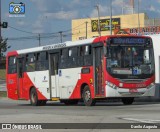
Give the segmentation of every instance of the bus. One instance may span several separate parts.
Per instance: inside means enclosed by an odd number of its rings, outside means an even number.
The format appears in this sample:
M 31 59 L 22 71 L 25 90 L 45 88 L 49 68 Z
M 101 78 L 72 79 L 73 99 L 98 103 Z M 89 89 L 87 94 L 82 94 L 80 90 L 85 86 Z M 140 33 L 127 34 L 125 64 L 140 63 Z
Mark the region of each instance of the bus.
M 152 40 L 149 36 L 115 35 L 107 35 L 109 36 L 104 36 L 71 42 L 71 41 L 32 48 L 13 51 L 7 53 L 6 66 L 6 78 L 8 98 L 16 100 L 22 99 L 26 100 L 30 100 L 31 105 L 35 106 L 40 105 L 45 105 L 47 101 L 59 101 L 68 105 L 76 105 L 79 101 L 83 101 L 86 106 L 90 106 L 95 105 L 96 102 L 107 99 L 120 99 L 124 105 L 129 105 L 133 103 L 135 97 L 147 97 L 155 95 L 155 71 L 154 54 Z
M 152 38 L 154 53 L 155 67 L 155 74 L 156 72 L 155 77 L 155 87 L 156 85 L 155 92 L 155 97 L 152 99 L 160 99 L 160 45 L 159 47 L 160 41 L 160 34 L 155 34 L 151 35 L 146 35 Z

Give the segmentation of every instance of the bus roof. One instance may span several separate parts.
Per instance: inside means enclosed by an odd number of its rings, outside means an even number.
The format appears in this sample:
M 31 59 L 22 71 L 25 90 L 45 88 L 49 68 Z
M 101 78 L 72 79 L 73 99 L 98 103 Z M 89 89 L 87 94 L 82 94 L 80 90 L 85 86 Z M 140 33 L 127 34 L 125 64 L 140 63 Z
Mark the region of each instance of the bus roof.
M 14 51 L 8 52 L 10 54 L 12 52 L 12 53 L 15 52 L 13 53 L 17 52 L 19 54 L 32 53 L 36 52 L 49 50 L 62 48 L 67 47 L 71 47 L 77 45 L 83 45 L 88 44 L 93 42 L 95 38 L 92 38 L 83 40 L 75 41 L 67 41 L 62 43 L 58 43 L 47 45 L 42 46 L 38 47 L 29 48 L 27 49 L 18 50 Z
M 32 53 L 41 51 L 45 51 L 49 50 L 62 48 L 67 47 L 71 47 L 77 45 L 84 45 L 98 42 L 104 40 L 106 40 L 106 38 L 111 37 L 139 37 L 141 36 L 129 35 L 106 35 L 108 36 L 103 36 L 95 38 L 91 38 L 83 40 L 73 41 L 68 41 L 61 43 L 57 43 L 43 46 L 31 48 L 19 50 L 8 52 L 8 55 L 21 54 Z M 145 37 L 144 35 L 143 37 Z

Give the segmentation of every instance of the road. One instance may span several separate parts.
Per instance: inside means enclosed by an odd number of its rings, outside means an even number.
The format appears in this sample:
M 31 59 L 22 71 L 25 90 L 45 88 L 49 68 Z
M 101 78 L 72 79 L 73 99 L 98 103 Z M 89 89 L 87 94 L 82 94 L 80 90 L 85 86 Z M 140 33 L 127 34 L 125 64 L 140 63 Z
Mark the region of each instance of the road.
M 15 101 L 5 98 L 1 98 L 0 101 L 0 123 L 147 123 L 151 123 L 155 124 L 160 123 L 160 103 L 158 102 L 136 102 L 135 101 L 133 105 L 126 106 L 124 105 L 120 102 L 111 102 L 97 103 L 96 106 L 90 107 L 84 106 L 84 104 L 80 103 L 76 106 L 65 106 L 65 105 L 58 102 L 48 102 L 46 106 L 41 106 L 35 107 L 30 105 L 28 101 Z M 99 131 L 96 129 L 92 129 L 90 130 L 86 130 L 89 131 Z M 107 131 L 104 129 L 100 130 L 103 131 Z M 144 131 L 146 131 L 145 128 Z M 62 131 L 64 130 L 59 130 Z M 128 131 L 127 129 L 126 132 Z

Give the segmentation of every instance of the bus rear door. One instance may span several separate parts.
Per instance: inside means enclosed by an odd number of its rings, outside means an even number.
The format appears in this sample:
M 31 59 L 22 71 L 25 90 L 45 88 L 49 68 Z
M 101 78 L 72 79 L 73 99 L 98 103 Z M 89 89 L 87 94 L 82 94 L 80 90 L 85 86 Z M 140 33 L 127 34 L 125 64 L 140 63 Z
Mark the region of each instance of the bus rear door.
M 58 80 L 58 76 L 59 78 L 58 73 L 58 62 L 59 58 L 58 60 L 59 57 L 59 53 L 53 53 L 51 54 L 50 55 L 50 82 L 51 94 L 51 98 L 54 97 L 59 97 Z
M 17 85 L 18 95 L 19 99 L 25 98 L 23 96 L 24 91 L 22 90 L 24 90 L 23 87 L 23 76 L 24 78 L 23 74 L 24 69 L 23 71 L 23 69 L 24 65 L 23 67 L 24 62 L 23 64 L 24 58 L 17 58 Z

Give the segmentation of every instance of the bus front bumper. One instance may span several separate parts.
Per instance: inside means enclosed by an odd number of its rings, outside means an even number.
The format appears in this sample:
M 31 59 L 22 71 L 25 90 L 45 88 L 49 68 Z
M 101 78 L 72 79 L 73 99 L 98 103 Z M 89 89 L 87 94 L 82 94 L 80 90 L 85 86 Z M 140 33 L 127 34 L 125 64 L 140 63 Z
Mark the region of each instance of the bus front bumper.
M 132 88 L 120 88 L 113 85 L 106 85 L 105 89 L 106 91 L 106 97 L 142 97 L 155 96 L 155 84 L 152 84 L 150 85 L 146 88 L 134 88 L 136 89 Z

